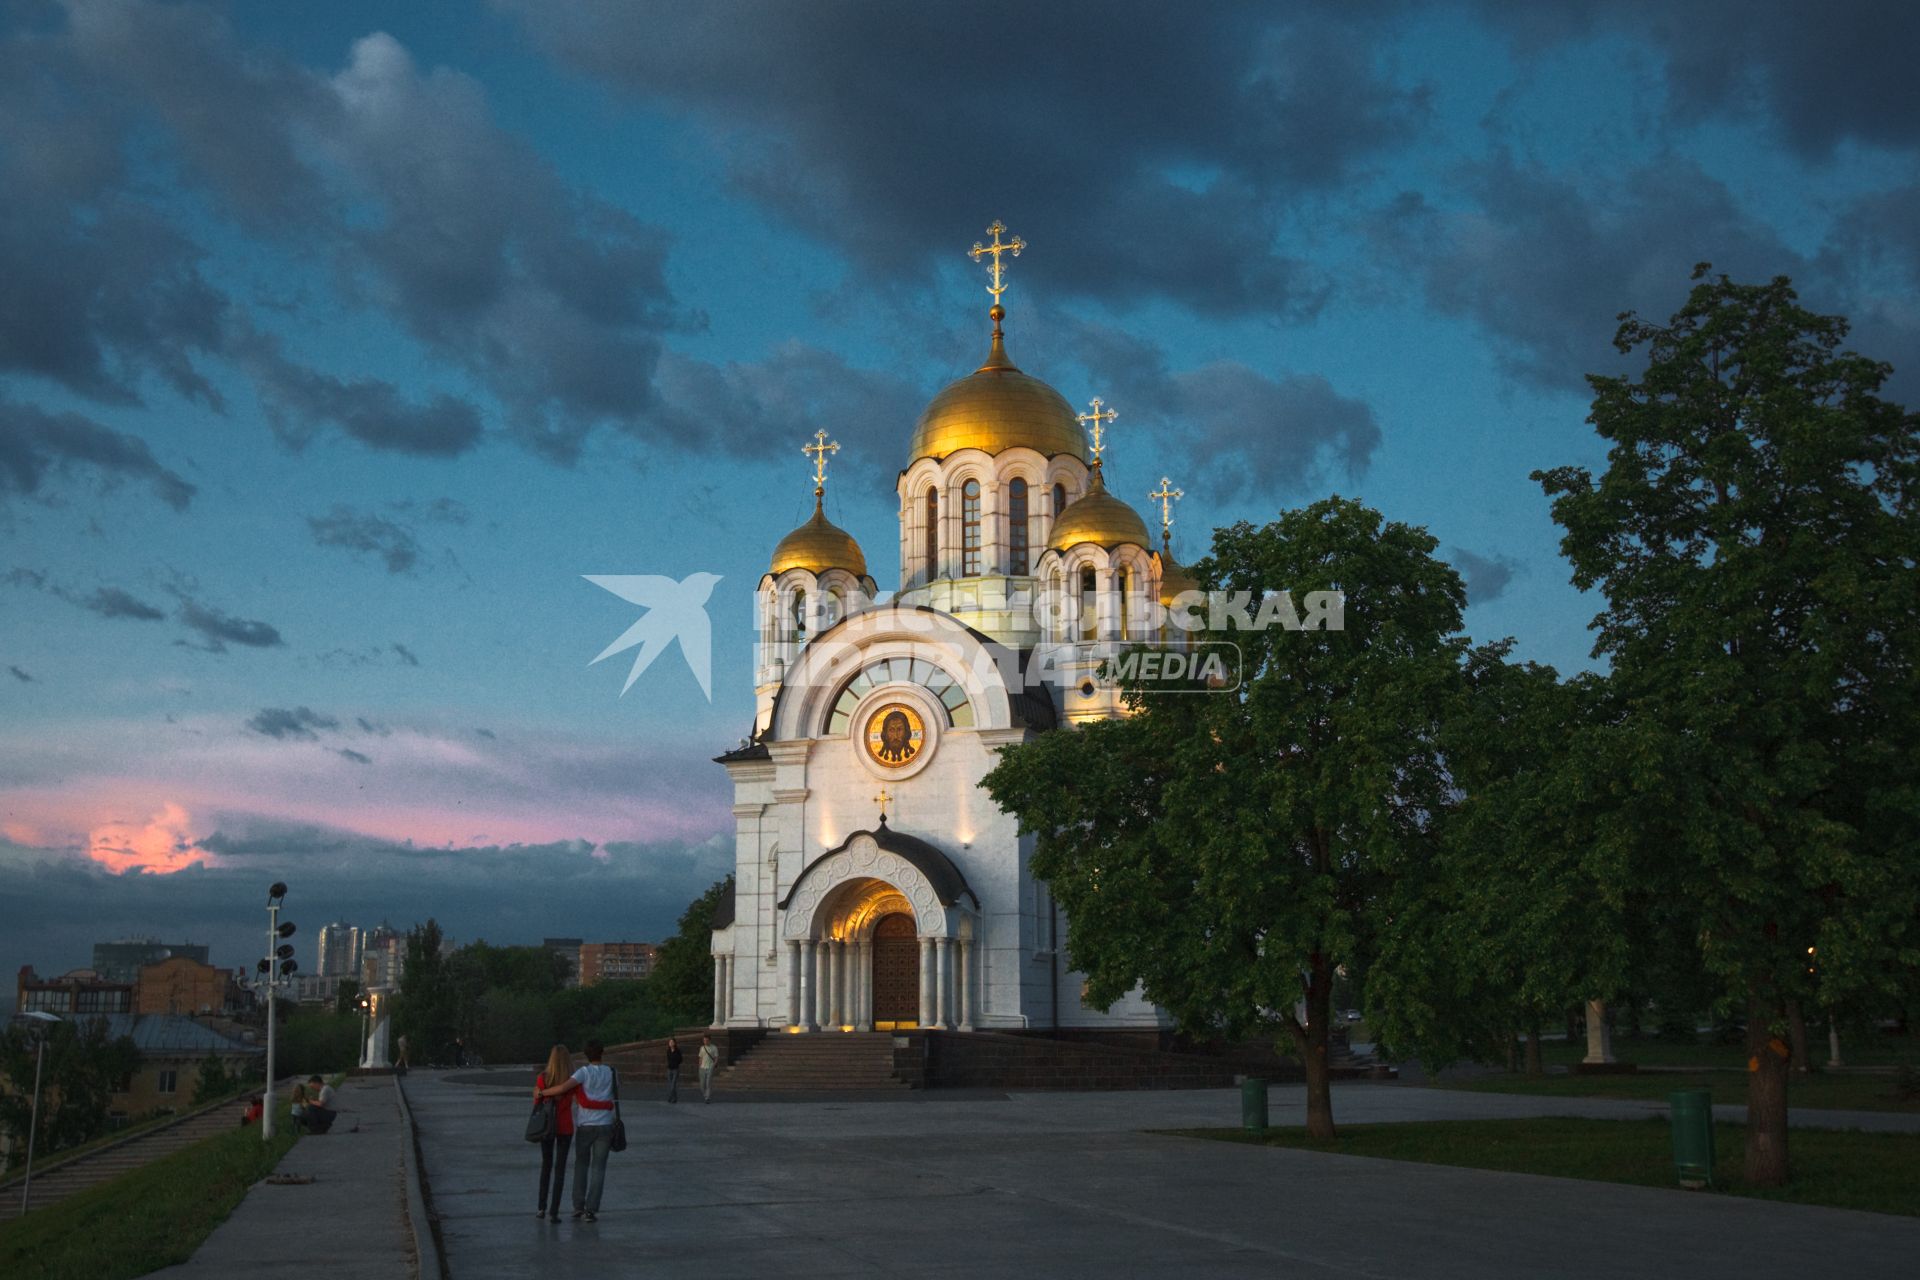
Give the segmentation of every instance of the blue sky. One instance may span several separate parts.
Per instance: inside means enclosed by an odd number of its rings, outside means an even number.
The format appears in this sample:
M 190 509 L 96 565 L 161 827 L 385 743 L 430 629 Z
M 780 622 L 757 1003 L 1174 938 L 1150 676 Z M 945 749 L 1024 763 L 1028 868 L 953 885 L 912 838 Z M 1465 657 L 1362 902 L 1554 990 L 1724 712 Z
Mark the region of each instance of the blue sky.
M 1191 559 L 1211 527 L 1343 492 L 1432 531 L 1471 586 L 1470 631 L 1569 670 L 1585 664 L 1592 604 L 1571 589 L 1533 468 L 1598 461 L 1581 376 L 1629 369 L 1609 345 L 1618 312 L 1671 313 L 1697 260 L 1747 279 L 1792 274 L 1810 305 L 1854 317 L 1856 347 L 1896 365 L 1891 393 L 1911 403 L 1920 216 L 1912 11 L 1893 4 L 1657 3 L 1203 6 L 773 4 L 224 5 L 0 0 L 0 821 L 0 964 L 81 965 L 95 936 L 189 932 L 241 964 L 260 885 L 285 875 L 310 916 L 441 920 L 457 937 L 656 936 L 730 861 L 726 778 L 709 760 L 749 727 L 751 592 L 774 542 L 809 512 L 803 442 L 819 427 L 840 439 L 828 511 L 861 539 L 883 587 L 895 580 L 893 485 L 919 405 L 985 354 L 984 283 L 964 252 L 997 217 L 1028 241 L 1006 299 L 1012 356 L 1078 403 L 1098 394 L 1119 408 L 1109 478 L 1138 508 L 1163 473 L 1185 489 L 1175 550 Z M 623 699 L 624 660 L 587 665 L 634 613 L 583 573 L 718 573 L 712 703 L 678 662 L 659 663 Z

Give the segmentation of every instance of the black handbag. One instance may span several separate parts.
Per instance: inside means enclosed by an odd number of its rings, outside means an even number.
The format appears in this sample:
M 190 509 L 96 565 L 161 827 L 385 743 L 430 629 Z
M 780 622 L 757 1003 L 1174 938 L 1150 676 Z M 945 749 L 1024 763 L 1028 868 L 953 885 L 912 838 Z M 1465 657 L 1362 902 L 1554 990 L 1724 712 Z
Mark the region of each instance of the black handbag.
M 536 1102 L 528 1118 L 525 1133 L 526 1140 L 531 1143 L 542 1143 L 555 1135 L 557 1106 L 553 1099 L 547 1098 Z
M 610 1150 L 614 1152 L 624 1151 L 627 1147 L 627 1136 L 623 1120 L 620 1113 L 619 1104 L 618 1075 L 615 1069 L 612 1080 L 612 1091 L 615 1113 L 610 1142 Z

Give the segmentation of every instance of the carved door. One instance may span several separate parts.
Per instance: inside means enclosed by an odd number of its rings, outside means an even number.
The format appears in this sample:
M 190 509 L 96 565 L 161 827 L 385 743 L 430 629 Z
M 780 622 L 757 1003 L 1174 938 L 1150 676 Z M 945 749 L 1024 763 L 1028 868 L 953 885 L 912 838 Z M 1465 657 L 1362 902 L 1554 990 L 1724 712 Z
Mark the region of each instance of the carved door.
M 903 913 L 890 913 L 876 922 L 873 937 L 873 1016 L 876 1024 L 914 1024 L 919 1015 L 919 945 L 913 917 Z

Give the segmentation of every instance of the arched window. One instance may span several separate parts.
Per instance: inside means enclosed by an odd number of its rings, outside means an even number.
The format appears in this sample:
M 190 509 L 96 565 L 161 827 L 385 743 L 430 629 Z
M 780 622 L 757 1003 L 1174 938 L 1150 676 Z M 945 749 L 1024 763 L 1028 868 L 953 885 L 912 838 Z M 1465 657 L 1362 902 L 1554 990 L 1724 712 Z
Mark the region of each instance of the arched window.
M 1053 515 L 1056 520 L 1066 505 L 1066 490 L 1063 483 L 1055 483 L 1052 490 L 1053 504 Z
M 978 479 L 968 479 L 962 487 L 962 576 L 978 576 L 981 572 L 981 487 Z
M 825 595 L 823 616 L 821 620 L 823 631 L 835 625 L 842 615 L 842 597 L 839 591 L 831 590 Z
M 1129 615 L 1130 596 L 1132 588 L 1132 574 L 1130 570 L 1122 568 L 1118 573 L 1119 589 L 1119 615 L 1120 633 L 1123 638 L 1131 635 Z
M 1098 620 L 1097 579 L 1094 568 L 1086 567 L 1080 571 L 1080 629 L 1083 635 L 1091 636 L 1097 634 Z
M 1029 558 L 1028 483 L 1022 478 L 1015 477 L 1011 482 L 1009 489 L 1009 574 L 1025 577 L 1029 572 Z
M 939 506 L 937 488 L 929 487 L 925 496 L 926 550 L 925 574 L 928 581 L 932 581 L 939 576 Z
M 806 633 L 806 591 L 796 590 L 793 597 L 792 612 L 792 638 L 796 641 L 804 640 Z

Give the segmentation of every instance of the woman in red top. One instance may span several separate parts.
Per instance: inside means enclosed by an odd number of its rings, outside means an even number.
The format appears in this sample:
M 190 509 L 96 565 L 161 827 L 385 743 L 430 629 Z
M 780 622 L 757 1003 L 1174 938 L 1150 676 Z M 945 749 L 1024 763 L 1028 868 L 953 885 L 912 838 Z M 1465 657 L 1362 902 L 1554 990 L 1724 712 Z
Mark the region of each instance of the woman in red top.
M 569 1100 L 562 1099 L 557 1105 L 553 1133 L 541 1142 L 542 1160 L 536 1216 L 558 1222 L 568 1157 L 574 1133 L 573 1110 Z M 542 1105 L 537 1092 L 572 1078 L 571 1054 L 564 1045 L 556 1044 L 552 1049 L 544 1069 L 536 1078 L 536 1107 Z

